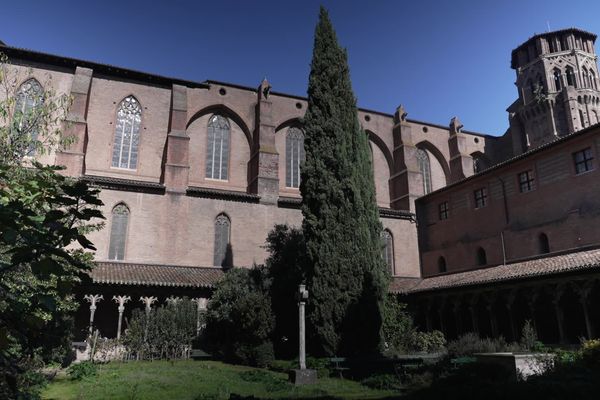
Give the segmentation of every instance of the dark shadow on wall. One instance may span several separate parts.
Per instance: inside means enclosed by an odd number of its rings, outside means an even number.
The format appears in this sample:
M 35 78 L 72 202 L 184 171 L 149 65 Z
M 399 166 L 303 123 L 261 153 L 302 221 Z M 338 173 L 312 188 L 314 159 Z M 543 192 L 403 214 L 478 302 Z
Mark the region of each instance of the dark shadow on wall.
M 234 265 L 234 259 L 232 247 L 231 243 L 228 243 L 226 249 L 225 256 L 221 265 L 224 269 L 229 269 L 233 267 Z

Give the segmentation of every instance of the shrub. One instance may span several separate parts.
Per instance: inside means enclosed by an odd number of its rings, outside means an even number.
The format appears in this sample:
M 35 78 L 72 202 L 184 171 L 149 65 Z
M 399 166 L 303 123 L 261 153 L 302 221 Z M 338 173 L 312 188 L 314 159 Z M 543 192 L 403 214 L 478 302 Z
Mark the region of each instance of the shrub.
M 443 350 L 446 343 L 446 339 L 441 331 L 436 330 L 429 332 L 421 332 L 416 330 L 412 332 L 409 344 L 409 347 L 414 350 L 421 352 L 435 352 Z
M 530 320 L 526 320 L 522 329 L 522 333 L 520 343 L 523 349 L 531 351 L 538 346 L 538 339 L 537 334 L 535 328 Z
M 271 309 L 271 301 L 268 295 L 264 269 L 256 266 L 250 270 L 244 269 L 233 269 L 227 273 L 224 279 L 217 284 L 212 298 L 208 305 L 206 316 L 205 345 L 215 354 L 226 360 L 254 366 L 266 366 L 273 358 L 273 351 L 271 339 L 274 321 Z
M 458 357 L 471 355 L 475 353 L 506 352 L 514 352 L 521 351 L 522 347 L 517 343 L 507 343 L 505 339 L 501 336 L 497 338 L 481 338 L 475 333 L 465 333 L 455 340 L 450 342 L 447 347 L 449 354 L 454 357 Z
M 363 385 L 373 389 L 384 390 L 399 390 L 403 388 L 403 386 L 399 378 L 394 374 L 377 374 L 368 377 L 362 380 L 361 383 Z
M 97 365 L 90 361 L 85 361 L 76 364 L 72 364 L 67 370 L 67 373 L 72 380 L 81 380 L 88 377 L 95 376 L 97 372 Z
M 123 338 L 123 343 L 127 349 L 131 353 L 138 359 L 170 359 L 187 358 L 197 331 L 197 306 L 188 299 L 184 298 L 175 304 L 171 303 L 154 309 L 148 314 L 141 310 L 134 310 L 127 329 Z

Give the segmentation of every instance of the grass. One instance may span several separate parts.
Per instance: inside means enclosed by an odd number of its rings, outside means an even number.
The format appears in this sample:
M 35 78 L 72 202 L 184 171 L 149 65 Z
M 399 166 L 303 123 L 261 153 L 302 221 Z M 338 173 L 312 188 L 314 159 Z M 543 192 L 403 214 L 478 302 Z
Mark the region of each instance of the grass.
M 231 394 L 269 399 L 304 399 L 328 398 L 351 399 L 380 399 L 399 394 L 388 391 L 370 389 L 355 381 L 332 378 L 320 378 L 316 385 L 296 387 L 288 382 L 286 374 L 266 370 L 234 365 L 213 361 L 190 361 L 170 362 L 166 361 L 144 362 L 113 362 L 99 366 L 97 375 L 78 381 L 71 380 L 64 372 L 58 375 L 46 388 L 42 394 L 43 399 L 64 400 L 75 399 L 90 400 L 121 399 L 132 400 L 136 399 L 153 400 L 164 399 L 201 400 L 228 399 Z

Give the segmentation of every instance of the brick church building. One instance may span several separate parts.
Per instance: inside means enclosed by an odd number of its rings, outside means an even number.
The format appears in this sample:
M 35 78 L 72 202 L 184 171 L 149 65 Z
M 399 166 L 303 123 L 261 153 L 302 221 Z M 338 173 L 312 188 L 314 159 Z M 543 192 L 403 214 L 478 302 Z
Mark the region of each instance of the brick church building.
M 516 72 L 517 100 L 508 107 L 510 128 L 500 137 L 465 130 L 456 116 L 446 126 L 411 119 L 402 105 L 392 114 L 360 108 L 358 117 L 370 141 L 377 198 L 383 228 L 383 254 L 393 278 L 390 290 L 407 300 L 422 329 L 441 329 L 450 338 L 468 330 L 515 340 L 525 319 L 533 320 L 544 342 L 571 342 L 600 333 L 599 291 L 600 263 L 600 129 L 600 82 L 594 47 L 596 35 L 573 28 L 533 36 L 512 51 L 511 66 Z M 104 336 L 116 336 L 118 311 L 127 315 L 135 308 L 160 305 L 169 297 L 191 296 L 203 308 L 213 286 L 227 267 L 247 267 L 266 260 L 265 239 L 275 224 L 301 225 L 299 171 L 304 155 L 301 119 L 307 108 L 306 98 L 275 92 L 265 79 L 256 89 L 216 81 L 192 82 L 7 46 L 0 43 L 0 51 L 6 53 L 22 77 L 21 96 L 49 85 L 59 94 L 71 95 L 74 101 L 64 127 L 78 140 L 67 150 L 39 157 L 44 162 L 65 165 L 67 174 L 100 186 L 106 228 L 89 236 L 98 249 L 90 284 L 82 289 L 79 325 L 85 333 L 91 315 Z

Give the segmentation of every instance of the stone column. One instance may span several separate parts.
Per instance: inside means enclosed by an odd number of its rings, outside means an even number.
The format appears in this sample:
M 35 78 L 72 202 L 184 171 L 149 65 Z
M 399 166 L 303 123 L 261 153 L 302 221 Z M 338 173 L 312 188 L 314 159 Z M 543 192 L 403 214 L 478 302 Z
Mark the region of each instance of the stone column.
M 205 298 L 199 297 L 201 298 L 195 298 L 191 299 L 197 306 L 197 335 L 199 335 L 202 328 L 200 318 L 201 314 L 206 311 L 208 300 L 209 299 Z
M 486 304 L 486 309 L 488 312 L 490 323 L 491 333 L 492 337 L 498 337 L 498 330 L 496 317 L 494 313 L 494 304 L 497 296 L 496 292 L 487 292 L 484 297 Z
M 89 94 L 93 71 L 92 69 L 77 66 L 75 70 L 72 83 L 70 95 L 73 101 L 67 115 L 62 127 L 64 136 L 73 138 L 74 142 L 67 148 L 57 151 L 56 156 L 56 164 L 65 166 L 67 168 L 62 173 L 71 176 L 78 177 L 84 175 L 85 165 L 85 158 L 87 139 L 87 113 L 89 102 Z
M 129 301 L 131 300 L 130 296 L 113 296 L 113 300 L 118 304 L 118 319 L 117 340 L 119 340 L 121 335 L 122 319 L 123 314 L 125 309 L 125 304 Z
M 166 149 L 166 158 L 164 166 L 164 182 L 167 191 L 182 194 L 186 192 L 188 186 L 190 165 L 189 164 L 189 137 L 186 130 L 187 120 L 187 87 L 173 84 L 172 89 L 172 94 L 170 114 L 170 131 L 167 136 Z
M 93 325 L 95 312 L 97 308 L 96 304 L 100 301 L 103 300 L 103 295 L 86 295 L 85 294 L 84 299 L 90 303 L 90 317 L 89 330 L 89 334 L 91 335 L 93 331 Z
M 306 370 L 306 353 L 305 330 L 305 303 L 308 298 L 308 291 L 305 286 L 301 284 L 299 287 L 299 366 L 300 370 Z
M 454 313 L 456 329 L 457 337 L 463 332 L 462 322 L 461 311 L 461 307 L 462 303 L 460 297 L 457 297 L 453 299 L 453 313 Z
M 512 340 L 515 341 L 519 340 L 519 339 L 514 322 L 514 318 L 513 311 L 512 307 L 516 298 L 517 290 L 515 289 L 510 289 L 506 296 L 506 301 L 505 306 L 506 306 L 509 319 L 510 331 L 512 336 Z
M 139 298 L 141 299 L 140 300 L 145 306 L 145 310 L 146 322 L 144 332 L 144 341 L 146 341 L 148 332 L 148 328 L 149 320 L 152 304 L 158 300 L 156 297 L 152 296 L 143 296 Z
M 587 339 L 590 339 L 594 337 L 593 327 L 590 319 L 588 305 L 588 301 L 593 285 L 593 281 L 588 280 L 577 284 L 576 282 L 573 286 L 579 297 L 580 304 L 581 304 L 584 316 L 584 323 L 585 321 Z
M 429 332 L 433 330 L 433 325 L 431 317 L 432 307 L 432 298 L 428 299 L 425 311 L 426 328 L 427 332 Z
M 447 335 L 444 322 L 444 314 L 443 316 L 445 306 L 446 304 L 446 297 L 441 297 L 439 302 L 438 313 L 439 320 L 440 326 L 440 330 L 445 334 L 443 335 Z
M 462 133 L 462 125 L 457 117 L 452 117 L 449 127 L 449 137 L 448 142 L 450 154 L 450 181 L 448 184 L 456 182 L 469 176 L 473 175 L 473 158 L 468 154 L 467 145 L 468 138 Z
M 390 188 L 391 208 L 415 212 L 415 199 L 424 194 L 423 183 L 423 177 L 419 169 L 416 155 L 417 149 L 415 145 L 412 133 L 412 128 L 406 119 L 407 113 L 401 104 L 395 112 L 394 119 L 395 124 L 393 128 L 393 154 L 394 162 L 392 174 L 390 178 Z
M 472 294 L 469 300 L 469 310 L 471 317 L 472 327 L 474 332 L 477 333 L 479 332 L 478 322 L 477 307 L 479 296 L 477 293 L 473 293 L 475 294 Z
M 177 306 L 177 305 L 181 300 L 181 298 L 179 297 L 171 296 L 165 299 L 166 303 L 170 306 Z
M 272 115 L 272 103 L 270 99 L 270 94 L 271 86 L 265 78 L 257 89 L 258 98 L 256 109 L 256 126 L 254 134 L 252 154 L 249 163 L 249 192 L 260 195 L 260 202 L 267 204 L 276 204 L 279 196 L 279 155 L 275 146 L 275 127 Z
M 560 343 L 565 343 L 565 336 L 563 322 L 564 324 L 564 319 L 563 310 L 560 301 L 561 298 L 564 293 L 564 285 L 560 284 L 556 284 L 552 291 L 553 297 L 552 302 L 554 307 L 557 324 L 559 336 Z
M 527 304 L 529 311 L 530 318 L 537 335 L 539 338 L 539 332 L 537 328 L 535 313 L 535 304 L 538 298 L 539 294 L 539 287 L 533 287 L 526 291 Z

